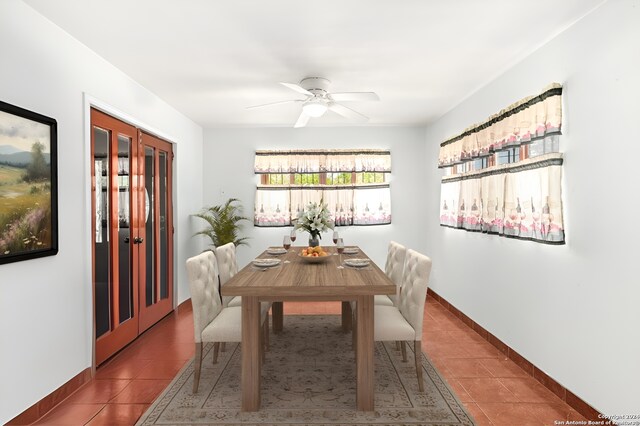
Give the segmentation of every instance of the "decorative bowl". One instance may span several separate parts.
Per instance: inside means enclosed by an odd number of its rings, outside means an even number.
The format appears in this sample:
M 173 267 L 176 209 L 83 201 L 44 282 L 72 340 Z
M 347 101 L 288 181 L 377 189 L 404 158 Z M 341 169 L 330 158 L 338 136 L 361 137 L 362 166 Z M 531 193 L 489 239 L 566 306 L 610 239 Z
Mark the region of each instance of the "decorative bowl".
M 304 256 L 300 254 L 298 254 L 298 256 L 303 262 L 308 263 L 323 263 L 329 260 L 331 257 L 330 255 L 324 256 L 319 256 L 315 257 L 311 256 Z

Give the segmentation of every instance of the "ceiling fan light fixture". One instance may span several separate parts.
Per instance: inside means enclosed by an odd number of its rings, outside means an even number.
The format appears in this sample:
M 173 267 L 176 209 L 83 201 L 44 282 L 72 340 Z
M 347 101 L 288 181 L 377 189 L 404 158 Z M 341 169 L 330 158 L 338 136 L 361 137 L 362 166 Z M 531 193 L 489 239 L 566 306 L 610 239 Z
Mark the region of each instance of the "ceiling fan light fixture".
M 317 98 L 313 98 L 303 104 L 303 110 L 305 114 L 309 116 L 315 118 L 320 117 L 328 110 L 327 104 L 324 100 Z

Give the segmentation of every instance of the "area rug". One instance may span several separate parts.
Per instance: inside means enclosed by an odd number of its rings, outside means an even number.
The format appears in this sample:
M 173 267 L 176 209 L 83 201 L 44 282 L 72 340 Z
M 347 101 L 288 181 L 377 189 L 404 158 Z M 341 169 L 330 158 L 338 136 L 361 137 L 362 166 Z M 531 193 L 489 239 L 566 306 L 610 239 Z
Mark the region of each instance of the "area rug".
M 361 412 L 356 410 L 355 356 L 351 344 L 351 334 L 342 333 L 339 316 L 284 316 L 284 331 L 270 337 L 270 347 L 262 369 L 261 408 L 258 412 L 241 412 L 241 344 L 227 344 L 226 352 L 220 352 L 217 364 L 212 363 L 212 344 L 205 347 L 198 393 L 193 395 L 193 360 L 189 362 L 140 419 L 136 425 L 401 425 L 475 425 L 473 420 L 423 353 L 425 392 L 419 392 L 411 348 L 408 344 L 407 362 L 402 362 L 402 356 L 393 343 L 375 342 L 375 412 Z

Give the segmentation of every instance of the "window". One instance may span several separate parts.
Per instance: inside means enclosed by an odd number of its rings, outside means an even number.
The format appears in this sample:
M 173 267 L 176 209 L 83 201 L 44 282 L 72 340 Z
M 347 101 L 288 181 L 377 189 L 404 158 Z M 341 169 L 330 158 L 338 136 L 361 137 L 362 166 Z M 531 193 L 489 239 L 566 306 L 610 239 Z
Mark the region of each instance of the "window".
M 512 147 L 498 152 L 495 154 L 495 161 L 497 165 L 504 164 L 515 163 L 520 161 L 520 147 Z
M 391 222 L 389 177 L 390 171 L 390 151 L 372 150 L 336 150 L 310 151 L 300 150 L 298 151 L 256 151 L 256 174 L 261 175 L 260 184 L 257 189 L 254 216 L 254 225 L 263 227 L 290 226 L 295 222 L 298 216 L 310 202 L 323 202 L 328 206 L 332 219 L 337 226 L 386 224 Z
M 440 213 L 440 225 L 449 227 L 556 244 L 564 243 L 564 230 L 561 195 L 561 179 L 563 159 L 559 149 L 562 119 L 562 87 L 556 83 L 538 95 L 526 98 L 490 117 L 486 122 L 469 127 L 463 133 L 440 144 L 439 167 L 444 169 L 441 188 Z
M 353 183 L 354 179 L 354 173 L 341 172 L 335 173 L 329 172 L 325 174 L 325 185 L 333 185 L 337 186 L 342 185 L 349 185 Z

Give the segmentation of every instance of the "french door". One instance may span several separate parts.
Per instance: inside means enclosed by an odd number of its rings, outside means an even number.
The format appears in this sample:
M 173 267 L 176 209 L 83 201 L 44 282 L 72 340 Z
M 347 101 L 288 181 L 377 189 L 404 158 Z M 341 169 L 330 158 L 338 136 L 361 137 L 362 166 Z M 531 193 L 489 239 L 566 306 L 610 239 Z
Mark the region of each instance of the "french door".
M 173 255 L 172 242 L 173 228 L 170 184 L 172 180 L 172 152 L 170 143 L 140 131 L 141 141 L 138 152 L 140 179 L 140 193 L 138 211 L 143 212 L 138 221 L 138 232 L 141 237 L 138 246 L 139 258 L 139 282 L 140 294 L 144 296 L 139 303 L 140 308 L 139 327 L 141 333 L 169 313 L 173 309 L 172 285 L 173 267 L 172 261 Z
M 96 350 L 96 365 L 101 363 L 133 340 L 141 333 L 171 311 L 173 307 L 173 237 L 171 190 L 172 151 L 171 144 L 92 108 L 91 113 L 92 136 L 92 246 Z

